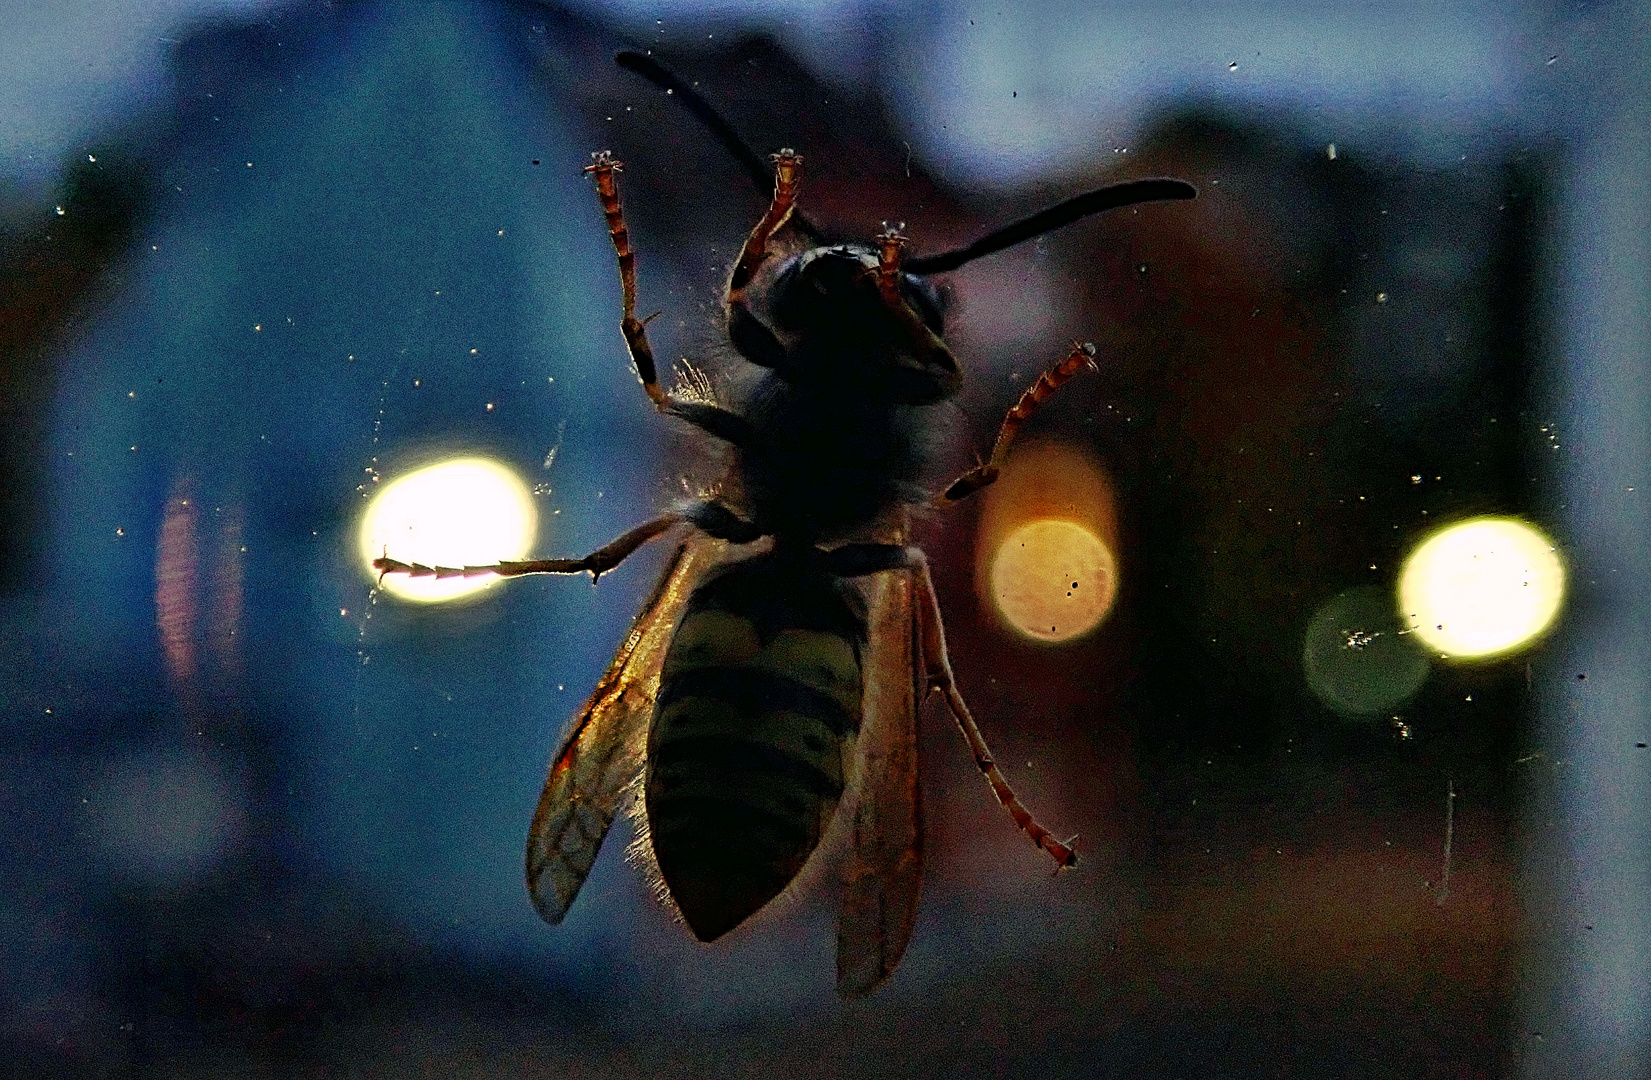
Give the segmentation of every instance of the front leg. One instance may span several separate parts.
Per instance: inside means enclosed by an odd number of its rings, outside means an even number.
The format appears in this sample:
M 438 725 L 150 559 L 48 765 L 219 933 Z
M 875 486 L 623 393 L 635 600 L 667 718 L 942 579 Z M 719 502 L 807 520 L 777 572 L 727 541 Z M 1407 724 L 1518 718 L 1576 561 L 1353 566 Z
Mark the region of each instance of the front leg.
M 902 338 L 901 346 L 918 362 L 920 370 L 932 374 L 942 382 L 945 397 L 954 392 L 961 380 L 957 361 L 944 341 L 918 314 L 902 293 L 901 253 L 908 240 L 902 231 L 903 225 L 889 226 L 886 221 L 884 231 L 876 237 L 879 251 L 879 264 L 876 274 L 877 290 L 884 307 L 890 313 Z
M 725 303 L 731 307 L 744 305 L 744 291 L 769 255 L 768 242 L 790 216 L 794 208 L 799 187 L 802 158 L 791 149 L 785 148 L 770 156 L 775 167 L 775 185 L 773 198 L 763 217 L 749 235 L 732 272 L 725 293 Z
M 740 354 L 753 363 L 769 368 L 780 368 L 786 360 L 786 348 L 770 329 L 751 311 L 745 292 L 757 272 L 770 255 L 768 242 L 794 213 L 799 186 L 802 158 L 789 148 L 771 155 L 775 168 L 774 194 L 769 207 L 744 244 L 725 288 L 724 302 L 729 340 Z
M 646 334 L 646 319 L 636 318 L 636 284 L 635 253 L 629 243 L 628 231 L 618 195 L 616 175 L 622 168 L 622 163 L 612 157 L 609 151 L 592 153 L 592 163 L 583 170 L 594 175 L 597 192 L 617 258 L 622 289 L 622 332 L 635 369 L 651 401 L 663 412 L 673 403 L 671 397 L 658 383 L 656 361 Z
M 635 314 L 636 302 L 635 252 L 631 247 L 618 193 L 616 175 L 623 167 L 608 151 L 592 154 L 593 162 L 583 170 L 592 173 L 617 258 L 622 288 L 622 330 L 633 364 L 647 394 L 659 411 L 688 421 L 716 437 L 740 446 L 749 446 L 753 436 L 749 425 L 740 417 L 707 402 L 684 399 L 666 392 L 659 384 L 654 354 L 646 334 L 647 319 L 638 319 Z

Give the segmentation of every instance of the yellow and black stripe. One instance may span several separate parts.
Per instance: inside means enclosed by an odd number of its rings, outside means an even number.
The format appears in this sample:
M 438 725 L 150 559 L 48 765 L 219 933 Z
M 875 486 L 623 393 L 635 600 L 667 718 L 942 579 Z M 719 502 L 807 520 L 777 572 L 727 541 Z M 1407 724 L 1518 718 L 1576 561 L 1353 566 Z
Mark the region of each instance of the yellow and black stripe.
M 835 814 L 860 721 L 862 684 L 860 660 L 866 627 L 848 588 L 828 574 L 774 554 L 739 563 L 701 586 L 689 602 L 665 658 L 649 745 L 645 801 L 652 843 L 664 881 L 692 931 L 700 940 L 711 941 L 733 928 L 783 890 L 808 859 Z

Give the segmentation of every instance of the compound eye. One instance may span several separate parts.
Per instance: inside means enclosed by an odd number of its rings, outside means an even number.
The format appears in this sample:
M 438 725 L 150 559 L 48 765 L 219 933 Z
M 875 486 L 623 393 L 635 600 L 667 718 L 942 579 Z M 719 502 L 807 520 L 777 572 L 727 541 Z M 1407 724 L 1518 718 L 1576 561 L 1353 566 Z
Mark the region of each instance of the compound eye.
M 928 281 L 907 273 L 903 281 L 903 296 L 930 330 L 938 336 L 943 335 L 944 314 L 946 307 L 946 297 Z

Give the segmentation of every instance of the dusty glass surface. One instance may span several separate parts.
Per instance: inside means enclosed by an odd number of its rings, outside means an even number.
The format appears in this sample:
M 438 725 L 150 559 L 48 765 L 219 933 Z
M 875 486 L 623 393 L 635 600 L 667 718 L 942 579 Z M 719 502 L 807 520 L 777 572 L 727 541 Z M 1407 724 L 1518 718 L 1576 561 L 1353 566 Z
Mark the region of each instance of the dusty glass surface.
M 0 257 L 0 1061 L 32 1076 L 429 1075 L 1632 1076 L 1651 1065 L 1651 724 L 1646 703 L 1649 279 L 1648 18 L 1640 5 L 983 4 L 154 3 L 6 5 Z M 522 887 L 522 845 L 550 756 L 657 577 L 667 551 L 646 549 L 603 579 L 528 577 L 448 600 L 377 590 L 368 561 L 408 527 L 363 523 L 376 494 L 429 466 L 484 460 L 420 505 L 429 530 L 476 526 L 491 559 L 584 554 L 718 478 L 716 446 L 652 410 L 626 359 L 613 254 L 584 166 L 598 148 L 617 153 L 648 330 L 665 365 L 690 356 L 716 387 L 742 370 L 722 331 L 721 286 L 766 197 L 677 101 L 612 63 L 617 48 L 647 48 L 713 102 L 758 152 L 796 146 L 807 163 L 801 206 L 831 237 L 868 243 L 885 222 L 904 222 L 914 256 L 951 247 L 1109 181 L 1168 176 L 1194 183 L 1199 198 L 1101 214 L 940 276 L 965 390 L 930 418 L 943 446 L 925 476 L 939 486 L 987 452 L 1006 408 L 1077 340 L 1095 343 L 1098 361 L 1027 424 L 999 486 L 914 528 L 931 562 L 960 685 L 1015 790 L 1084 860 L 1058 875 L 994 802 L 943 708 L 922 712 L 926 880 L 909 951 L 885 986 L 858 1002 L 833 996 L 840 842 L 781 900 L 714 945 L 696 943 L 624 855 L 635 826 L 622 819 L 563 924 L 541 922 Z M 1533 529 L 1447 537 L 1446 527 L 1484 520 Z

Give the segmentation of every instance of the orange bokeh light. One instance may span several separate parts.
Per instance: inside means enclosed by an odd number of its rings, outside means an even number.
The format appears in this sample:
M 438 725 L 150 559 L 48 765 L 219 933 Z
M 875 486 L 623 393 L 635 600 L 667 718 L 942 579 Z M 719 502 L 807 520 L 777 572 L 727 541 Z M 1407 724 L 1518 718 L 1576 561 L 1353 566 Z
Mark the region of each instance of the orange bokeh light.
M 976 550 L 976 585 L 982 597 L 1018 634 L 1048 643 L 1060 643 L 1083 636 L 1104 621 L 1116 597 L 1118 532 L 1113 486 L 1104 468 L 1087 452 L 1067 442 L 1043 440 L 1016 447 L 997 482 L 985 490 Z

